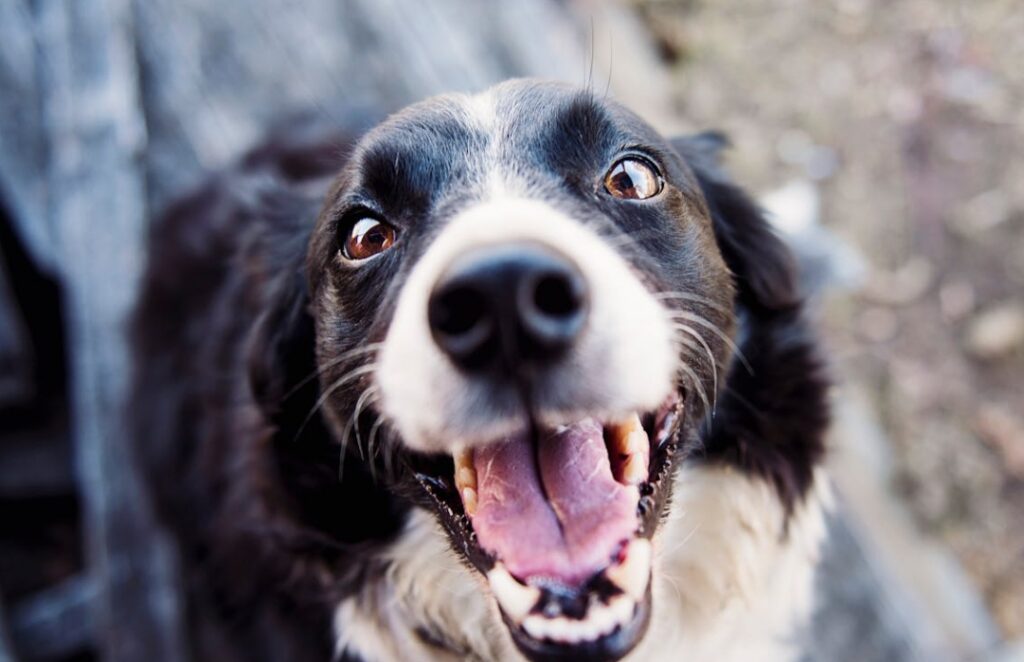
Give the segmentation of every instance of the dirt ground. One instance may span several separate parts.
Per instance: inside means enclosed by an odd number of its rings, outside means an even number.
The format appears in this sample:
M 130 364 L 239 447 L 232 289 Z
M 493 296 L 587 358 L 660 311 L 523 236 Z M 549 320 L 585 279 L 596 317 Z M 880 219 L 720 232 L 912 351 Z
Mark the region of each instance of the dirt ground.
M 1007 638 L 1024 636 L 1024 4 L 1018 0 L 633 0 L 672 66 L 675 101 L 692 125 L 724 129 L 734 142 L 729 164 L 740 181 L 763 193 L 797 179 L 812 184 L 820 194 L 822 223 L 860 251 L 869 270 L 857 290 L 827 300 L 823 325 L 839 378 L 867 386 L 893 444 L 898 468 L 891 488 L 910 505 L 921 527 L 950 547 L 975 581 Z

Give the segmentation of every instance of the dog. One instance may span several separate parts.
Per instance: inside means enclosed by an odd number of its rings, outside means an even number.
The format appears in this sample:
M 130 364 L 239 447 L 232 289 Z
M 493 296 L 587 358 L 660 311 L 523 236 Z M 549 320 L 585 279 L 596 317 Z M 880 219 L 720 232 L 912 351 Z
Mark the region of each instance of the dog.
M 169 210 L 150 231 L 148 264 L 131 330 L 136 369 L 129 413 L 135 446 L 157 512 L 178 545 L 192 656 L 212 660 L 787 660 L 799 655 L 829 498 L 821 464 L 828 420 L 826 371 L 803 308 L 791 258 L 756 206 L 725 174 L 719 159 L 727 140 L 715 132 L 667 140 L 625 107 L 591 92 L 552 82 L 515 79 L 475 95 L 447 94 L 408 107 L 361 134 L 283 131 Z

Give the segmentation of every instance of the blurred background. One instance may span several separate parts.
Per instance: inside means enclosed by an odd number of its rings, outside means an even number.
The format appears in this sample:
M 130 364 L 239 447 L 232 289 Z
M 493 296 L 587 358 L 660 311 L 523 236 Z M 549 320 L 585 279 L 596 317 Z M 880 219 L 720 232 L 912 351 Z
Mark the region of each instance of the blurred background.
M 241 155 L 272 127 L 302 117 L 357 126 L 434 92 L 478 90 L 510 76 L 543 76 L 606 90 L 666 132 L 718 128 L 733 139 L 727 162 L 737 179 L 757 195 L 798 254 L 805 283 L 836 374 L 830 466 L 838 503 L 819 579 L 820 606 L 811 629 L 807 660 L 1024 660 L 1024 5 L 1018 0 L 521 0 L 513 2 L 450 0 L 0 0 L 0 660 L 182 660 L 173 556 L 153 521 L 126 453 L 121 417 L 128 357 L 121 326 L 135 294 L 147 223 L 171 201 Z

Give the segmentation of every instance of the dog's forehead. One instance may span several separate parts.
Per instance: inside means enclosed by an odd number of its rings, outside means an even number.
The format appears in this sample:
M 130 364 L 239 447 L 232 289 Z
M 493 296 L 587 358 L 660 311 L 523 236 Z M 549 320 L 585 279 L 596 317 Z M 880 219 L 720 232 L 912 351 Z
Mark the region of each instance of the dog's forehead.
M 357 153 L 366 171 L 384 167 L 393 171 L 420 167 L 419 178 L 435 179 L 489 173 L 498 168 L 508 171 L 578 165 L 588 160 L 600 159 L 617 149 L 639 144 L 658 144 L 663 140 L 654 130 L 628 110 L 591 92 L 563 84 L 515 79 L 476 94 L 451 94 L 435 97 L 409 107 L 388 119 L 367 136 Z

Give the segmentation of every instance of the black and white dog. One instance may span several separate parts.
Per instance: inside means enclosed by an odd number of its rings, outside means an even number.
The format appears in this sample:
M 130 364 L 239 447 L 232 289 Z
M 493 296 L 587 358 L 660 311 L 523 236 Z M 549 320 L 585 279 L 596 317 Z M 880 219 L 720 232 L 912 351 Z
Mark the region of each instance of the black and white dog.
M 724 140 L 713 134 L 667 141 L 621 105 L 560 84 L 514 80 L 474 96 L 446 95 L 411 106 L 355 140 L 276 138 L 175 208 L 152 229 L 150 262 L 133 328 L 137 365 L 131 415 L 140 459 L 147 468 L 156 505 L 178 541 L 188 589 L 188 619 L 194 658 L 214 660 L 620 659 L 769 660 L 793 658 L 808 613 L 827 491 L 819 468 L 828 416 L 821 362 L 804 319 L 789 255 L 750 200 L 724 176 L 716 161 Z

